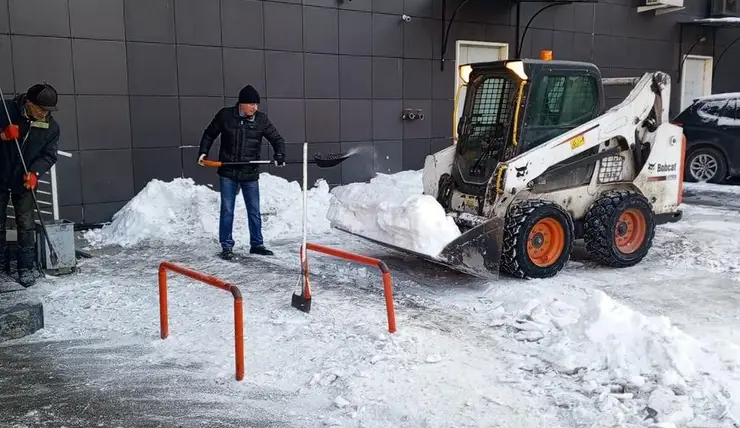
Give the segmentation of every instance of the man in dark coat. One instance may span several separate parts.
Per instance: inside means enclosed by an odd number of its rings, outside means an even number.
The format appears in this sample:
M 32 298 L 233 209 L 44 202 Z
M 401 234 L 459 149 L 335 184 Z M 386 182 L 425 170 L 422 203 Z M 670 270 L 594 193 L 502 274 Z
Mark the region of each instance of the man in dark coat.
M 285 142 L 265 113 L 257 110 L 260 100 L 259 94 L 250 84 L 240 91 L 237 105 L 223 108 L 218 112 L 204 131 L 200 144 L 198 163 L 202 165 L 202 161 L 206 158 L 215 139 L 221 135 L 221 142 L 218 160 L 222 162 L 238 162 L 259 160 L 262 147 L 262 137 L 266 138 L 273 147 L 275 164 L 279 167 L 285 166 Z M 274 254 L 264 246 L 262 234 L 259 192 L 259 165 L 219 166 L 220 192 L 221 199 L 220 210 L 219 239 L 222 247 L 221 257 L 226 260 L 232 260 L 234 242 L 232 235 L 235 201 L 239 190 L 242 191 L 247 211 L 250 237 L 250 254 L 270 255 Z
M 55 89 L 50 85 L 44 83 L 32 85 L 25 93 L 5 102 L 10 118 L 10 122 L 4 110 L 0 114 L 0 219 L 2 223 L 0 227 L 0 266 L 7 275 L 10 269 L 6 241 L 6 224 L 8 203 L 12 199 L 17 229 L 19 282 L 27 287 L 35 283 L 33 268 L 36 255 L 34 235 L 35 223 L 35 209 L 32 192 L 36 189 L 39 177 L 45 174 L 56 163 L 60 128 L 50 112 L 57 110 L 58 95 Z M 20 144 L 28 174 L 25 173 L 16 141 Z

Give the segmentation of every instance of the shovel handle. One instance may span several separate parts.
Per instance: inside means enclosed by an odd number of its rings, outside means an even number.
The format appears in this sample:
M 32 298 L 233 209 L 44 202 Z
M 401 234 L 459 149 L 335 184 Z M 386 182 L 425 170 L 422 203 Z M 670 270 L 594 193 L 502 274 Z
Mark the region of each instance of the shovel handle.
M 273 162 L 268 160 L 254 161 L 232 162 L 213 161 L 204 159 L 201 163 L 205 166 L 212 167 L 230 166 L 229 165 L 239 166 L 246 165 L 267 164 L 271 164 Z
M 202 165 L 204 166 L 217 168 L 222 166 L 222 162 L 219 161 L 205 160 L 206 159 L 202 160 Z

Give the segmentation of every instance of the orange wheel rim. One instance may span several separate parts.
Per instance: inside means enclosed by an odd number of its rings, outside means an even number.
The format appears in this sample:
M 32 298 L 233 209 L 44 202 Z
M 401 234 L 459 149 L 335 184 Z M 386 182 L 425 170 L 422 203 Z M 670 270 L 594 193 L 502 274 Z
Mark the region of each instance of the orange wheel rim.
M 644 242 L 647 229 L 647 223 L 644 215 L 640 210 L 632 208 L 625 211 L 618 218 L 615 230 L 615 241 L 618 250 L 625 254 L 631 254 L 638 250 Z
M 565 232 L 561 224 L 553 218 L 545 218 L 536 223 L 529 234 L 527 245 L 527 251 L 528 257 L 537 267 L 547 267 L 552 265 L 557 262 L 564 250 L 565 244 Z

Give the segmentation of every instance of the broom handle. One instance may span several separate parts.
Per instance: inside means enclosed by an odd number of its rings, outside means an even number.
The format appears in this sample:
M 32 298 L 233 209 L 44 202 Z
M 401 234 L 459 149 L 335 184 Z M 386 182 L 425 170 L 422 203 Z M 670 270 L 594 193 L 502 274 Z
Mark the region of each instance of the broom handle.
M 302 197 L 303 211 L 302 228 L 303 226 L 302 235 L 302 259 L 301 261 L 305 276 L 307 256 L 307 189 L 308 143 L 304 142 L 303 149 L 303 193 Z M 304 287 L 308 287 L 308 283 L 306 282 Z M 305 294 L 307 290 L 304 290 L 302 294 Z

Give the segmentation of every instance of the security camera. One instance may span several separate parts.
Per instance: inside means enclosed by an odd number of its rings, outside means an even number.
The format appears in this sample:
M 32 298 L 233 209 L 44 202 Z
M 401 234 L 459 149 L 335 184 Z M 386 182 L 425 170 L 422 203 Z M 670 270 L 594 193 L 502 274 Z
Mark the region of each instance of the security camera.
M 401 19 L 405 22 L 410 22 L 411 18 L 409 15 L 404 15 L 406 14 L 402 15 Z

